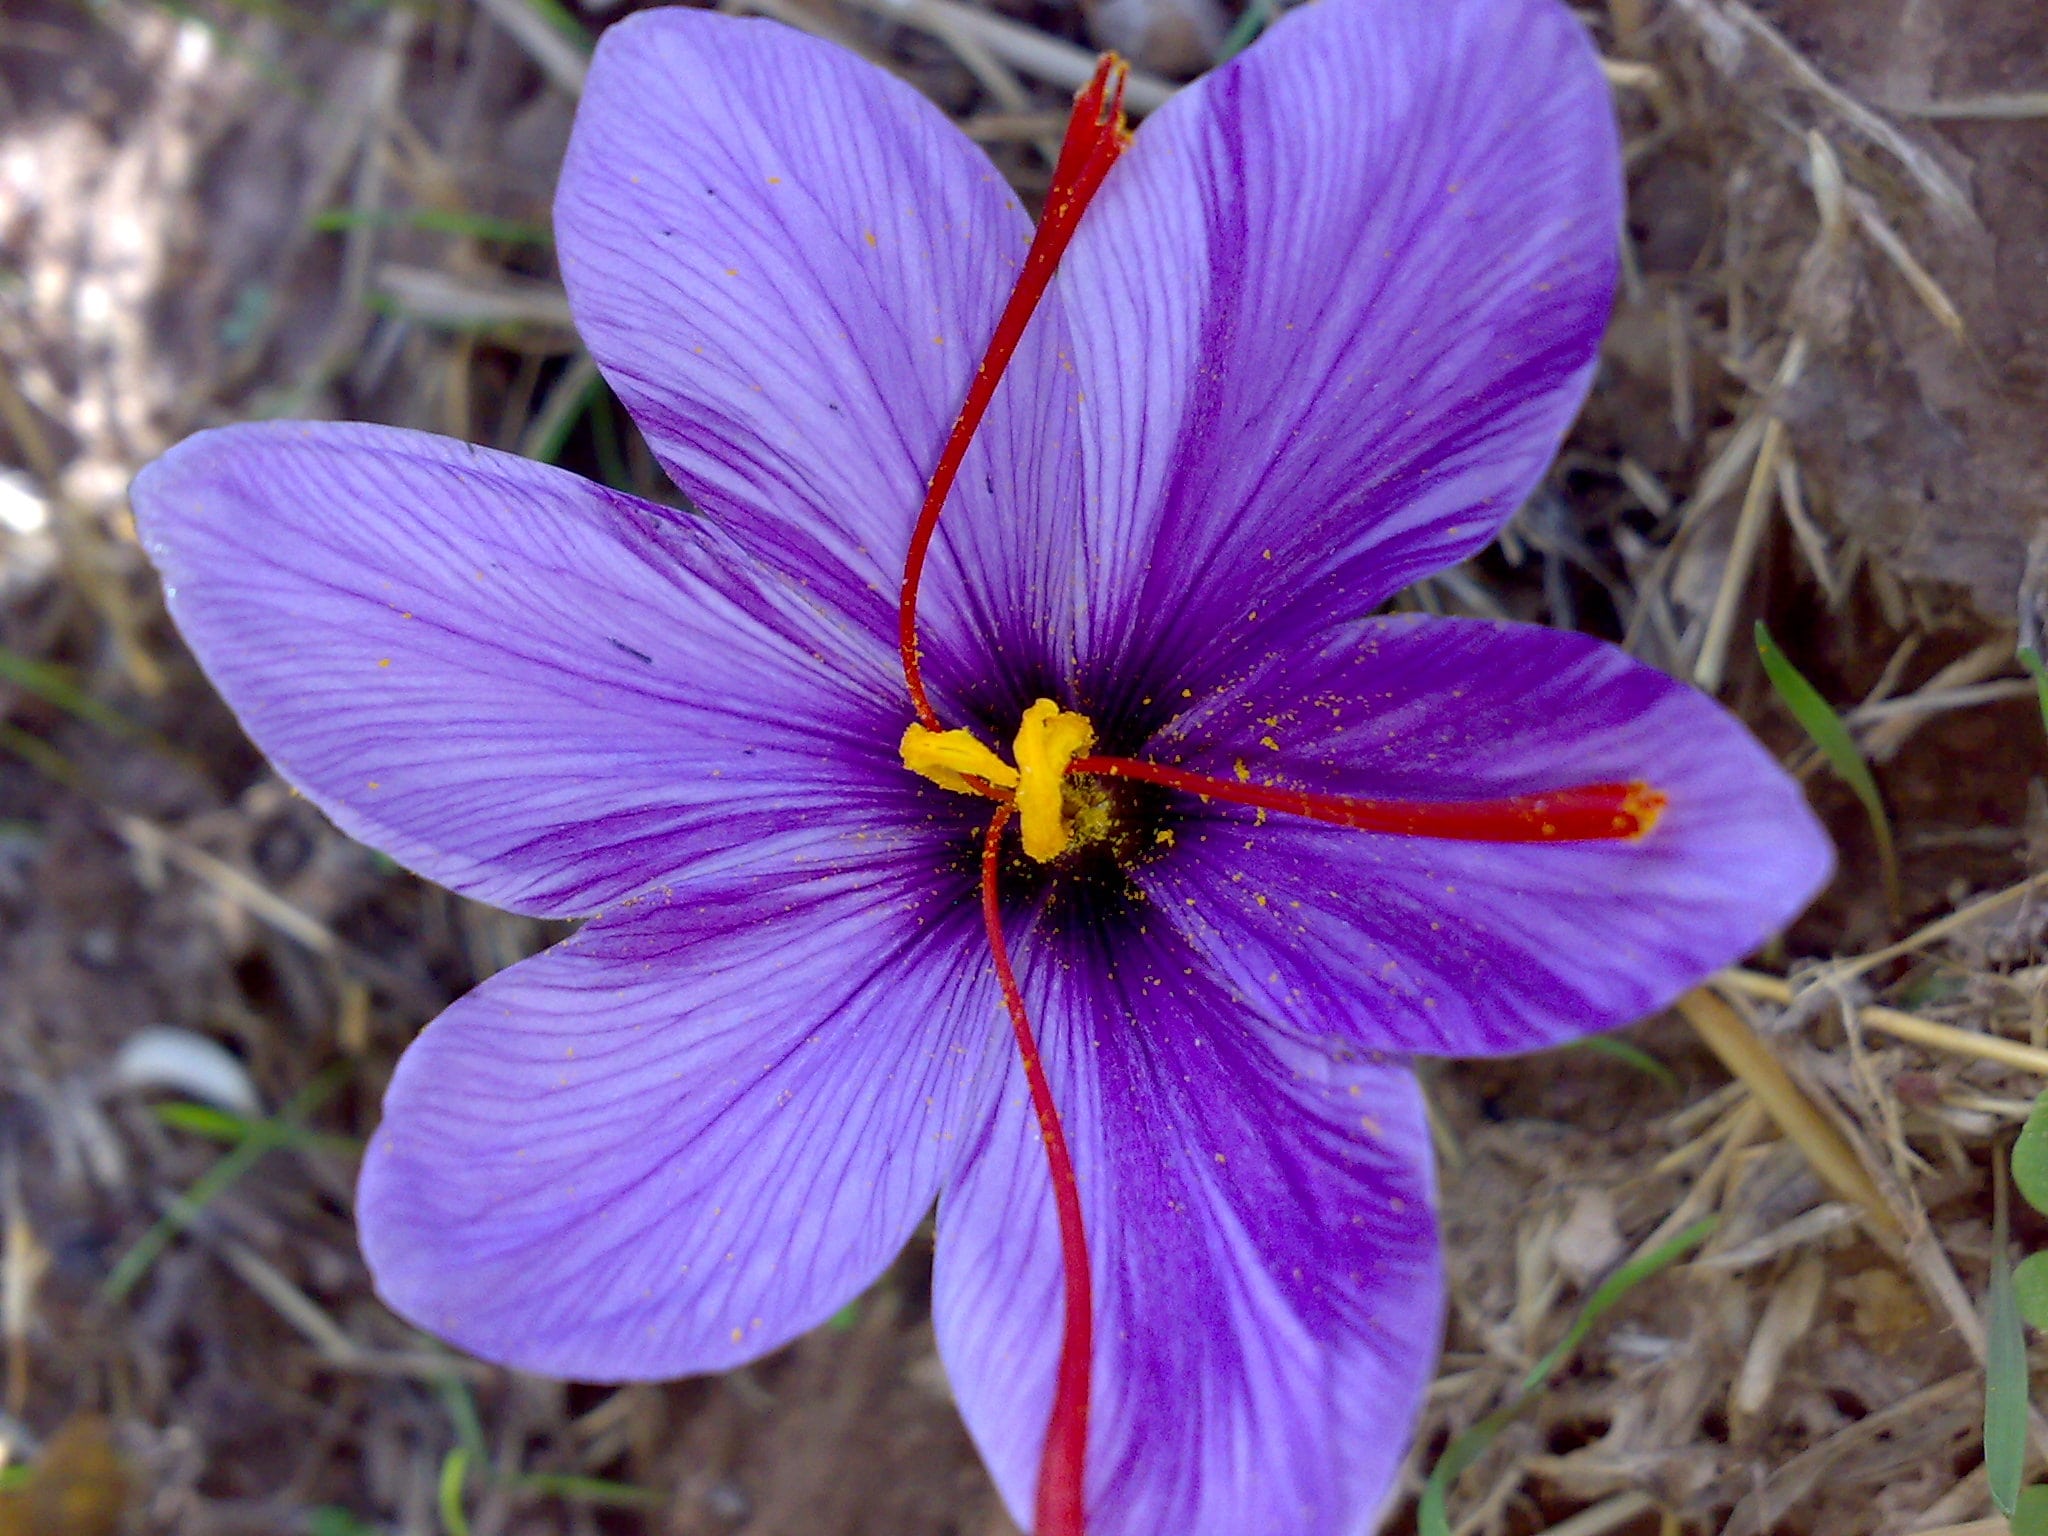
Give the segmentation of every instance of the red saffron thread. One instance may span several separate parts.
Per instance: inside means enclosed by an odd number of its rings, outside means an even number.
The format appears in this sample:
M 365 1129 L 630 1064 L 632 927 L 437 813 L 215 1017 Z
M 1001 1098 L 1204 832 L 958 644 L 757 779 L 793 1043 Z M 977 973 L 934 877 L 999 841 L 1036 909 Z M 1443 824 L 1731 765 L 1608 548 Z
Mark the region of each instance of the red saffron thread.
M 1357 830 L 1462 841 L 1533 843 L 1637 839 L 1652 830 L 1667 805 L 1667 796 L 1642 782 L 1590 784 L 1497 799 L 1456 802 L 1382 800 L 1311 792 L 1244 781 L 1233 781 L 1145 761 L 1108 756 L 1084 756 L 1071 762 L 1069 772 L 1141 780 L 1196 795 L 1309 818 Z
M 1001 835 L 1014 812 L 1007 805 L 998 810 L 987 829 L 982 858 L 982 905 L 986 931 L 1046 1150 L 1057 1213 L 1064 1274 L 1064 1332 L 1057 1368 L 1053 1405 L 1040 1464 L 1034 1516 L 1034 1536 L 1084 1536 L 1084 1467 L 1088 1434 L 1092 1352 L 1092 1286 L 1077 1179 L 1061 1123 L 1003 936 L 998 890 Z
M 1089 84 L 1077 95 L 1041 219 L 1013 289 L 933 473 L 911 540 L 906 560 L 899 609 L 899 647 L 908 690 L 919 721 L 930 731 L 942 728 L 923 684 L 916 624 L 917 598 L 929 546 L 970 444 L 1085 209 L 1129 140 L 1122 105 L 1128 66 L 1114 54 L 1103 55 Z

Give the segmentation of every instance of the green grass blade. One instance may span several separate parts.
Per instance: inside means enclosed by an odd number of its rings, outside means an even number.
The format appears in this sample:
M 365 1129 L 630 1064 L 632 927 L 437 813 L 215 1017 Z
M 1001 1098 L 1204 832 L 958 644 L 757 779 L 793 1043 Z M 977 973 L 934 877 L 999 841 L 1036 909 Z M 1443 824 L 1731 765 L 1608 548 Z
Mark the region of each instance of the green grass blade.
M 121 1301 L 136 1286 L 177 1235 L 190 1227 L 210 1204 L 262 1160 L 276 1143 L 252 1136 L 233 1147 L 172 1203 L 166 1213 L 123 1254 L 103 1284 L 102 1293 L 109 1302 Z
M 1686 1228 L 1659 1247 L 1621 1266 L 1593 1292 L 1564 1336 L 1530 1371 L 1513 1399 L 1453 1439 L 1433 1467 L 1418 1502 L 1417 1519 L 1418 1536 L 1451 1536 L 1447 1510 L 1448 1492 L 1458 1479 L 1483 1453 L 1558 1368 L 1576 1350 L 1603 1316 L 1636 1288 L 1696 1249 L 1715 1229 L 1719 1218 L 1710 1216 Z
M 593 443 L 600 479 L 606 485 L 621 492 L 633 493 L 633 484 L 623 448 L 618 417 L 609 387 L 601 390 L 592 399 L 590 412 Z
M 1761 619 L 1754 625 L 1757 649 L 1772 687 L 1838 776 L 1851 788 L 1866 811 L 1879 852 L 1888 903 L 1896 915 L 1900 902 L 1896 853 L 1889 819 L 1868 763 L 1843 721 L 1776 645 Z
M 2000 1512 L 2010 1517 L 2017 1508 L 2024 1471 L 2028 1410 L 2028 1372 L 2025 1338 L 2014 1292 L 2008 1248 L 2008 1199 L 2003 1161 L 1995 1161 L 1994 1223 L 1985 1365 L 1984 1462 L 1991 1498 Z
M 522 456 L 550 464 L 558 463 L 570 434 L 604 390 L 603 382 L 588 354 L 579 354 L 552 384 L 538 413 L 529 421 L 518 447 Z
M 315 214 L 309 222 L 311 229 L 323 233 L 342 232 L 364 226 L 380 228 L 398 227 L 471 238 L 505 244 L 547 245 L 553 242 L 551 232 L 541 226 L 461 211 L 429 209 L 400 210 L 340 208 L 327 209 Z
M 2048 1485 L 2035 1484 L 2022 1489 L 2018 1497 L 2017 1505 L 2010 1518 L 2010 1536 L 2048 1536 Z
M 362 1152 L 362 1142 L 352 1137 L 317 1132 L 275 1119 L 253 1119 L 191 1101 L 172 1101 L 157 1105 L 153 1111 L 161 1124 L 231 1145 L 249 1137 L 267 1138 L 273 1146 L 354 1156 Z
M 665 1506 L 668 1501 L 667 1495 L 658 1490 L 594 1477 L 571 1474 L 531 1473 L 513 1479 L 514 1486 L 520 1490 L 603 1507 L 653 1509 Z
M 2038 652 L 2029 647 L 2020 647 L 2016 653 L 2017 657 L 2034 681 L 2044 724 L 2044 730 L 2048 730 L 2048 669 Z
M 1661 1245 L 1621 1266 L 1593 1292 L 1562 1339 L 1532 1369 L 1521 1388 L 1524 1397 L 1541 1387 L 1564 1360 L 1574 1353 L 1596 1324 L 1633 1290 L 1691 1253 L 1710 1236 L 1718 1224 L 1718 1217 L 1707 1217 L 1686 1228 Z
M 1277 18 L 1279 11 L 1277 0 L 1252 0 L 1216 50 L 1214 64 L 1219 67 L 1251 45 Z
M 556 0 L 526 0 L 527 6 L 559 34 L 587 55 L 592 49 L 592 41 L 588 31 L 572 12 Z
M 465 1382 L 451 1374 L 436 1378 L 435 1387 L 455 1431 L 458 1443 L 466 1458 L 484 1469 L 489 1468 L 491 1460 L 487 1441 L 473 1395 Z
M 446 1536 L 469 1536 L 470 1529 L 462 1501 L 469 1460 L 468 1450 L 459 1447 L 449 1451 L 442 1464 L 438 1481 L 438 1503 L 441 1525 Z
M 51 705 L 124 739 L 131 739 L 145 734 L 144 729 L 119 711 L 91 695 L 78 685 L 68 668 L 34 659 L 0 646 L 0 682 L 6 682 L 35 695 Z
M 120 740 L 138 743 L 159 755 L 201 772 L 196 760 L 146 726 L 86 691 L 70 668 L 39 660 L 0 646 L 0 683 L 12 685 Z M 40 738 L 8 725 L 11 736 L 7 745 L 32 762 L 30 766 L 75 788 L 83 786 L 83 777 Z M 24 748 L 21 741 L 38 744 Z
M 171 1204 L 166 1213 L 121 1256 L 102 1284 L 102 1296 L 109 1302 L 120 1302 L 139 1283 L 173 1239 L 197 1221 L 208 1205 L 258 1164 L 271 1151 L 288 1142 L 287 1130 L 295 1130 L 343 1083 L 349 1069 L 337 1066 L 317 1076 L 287 1105 L 275 1124 L 266 1121 L 250 1122 L 251 1130 Z
M 1573 1048 L 1604 1055 L 1651 1078 L 1665 1088 L 1676 1091 L 1680 1086 L 1678 1078 L 1666 1065 L 1649 1052 L 1631 1042 L 1608 1036 L 1594 1035 L 1573 1043 Z
M 67 790 L 84 792 L 86 785 L 84 775 L 58 750 L 37 736 L 4 720 L 0 720 L 0 749 L 13 754 L 46 779 Z
M 380 1536 L 379 1528 L 361 1519 L 343 1507 L 328 1505 L 315 1507 L 307 1513 L 304 1523 L 304 1536 Z

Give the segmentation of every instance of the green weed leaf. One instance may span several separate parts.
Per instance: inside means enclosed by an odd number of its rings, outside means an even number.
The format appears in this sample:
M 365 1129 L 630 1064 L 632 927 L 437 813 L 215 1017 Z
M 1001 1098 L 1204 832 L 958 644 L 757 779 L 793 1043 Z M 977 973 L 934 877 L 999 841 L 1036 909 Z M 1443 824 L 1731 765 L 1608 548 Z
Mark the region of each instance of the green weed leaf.
M 2012 1176 L 2021 1196 L 2038 1212 L 2048 1216 L 2048 1092 L 2044 1092 L 2037 1100 L 2014 1145 L 2011 1156 Z
M 1775 691 L 1838 776 L 1851 788 L 1865 809 L 1877 845 L 1889 907 L 1896 914 L 1900 905 L 1896 852 L 1888 817 L 1868 762 L 1841 718 L 1776 645 L 1761 619 L 1755 625 L 1755 640 L 1765 671 Z
M 2038 652 L 2029 647 L 2021 647 L 2016 652 L 2017 658 L 2035 682 L 2044 724 L 2044 730 L 2048 730 L 2048 669 Z
M 438 1481 L 438 1501 L 440 1518 L 445 1536 L 469 1536 L 470 1529 L 463 1503 L 463 1496 L 470 1454 L 465 1448 L 450 1449 L 443 1461 Z
M 1677 1076 L 1662 1062 L 1649 1052 L 1631 1042 L 1609 1036 L 1594 1035 L 1573 1043 L 1573 1047 L 1606 1056 L 1649 1077 L 1666 1089 L 1676 1091 L 1680 1085 Z
M 2022 1489 L 2009 1522 L 2011 1536 L 2048 1536 L 2048 1485 L 2035 1484 Z
M 2023 1320 L 2034 1328 L 2048 1331 L 2048 1252 L 2037 1252 L 2026 1257 L 2014 1268 L 2012 1278 L 2016 1305 Z
M 570 1474 L 533 1473 L 521 1475 L 511 1481 L 518 1489 L 601 1507 L 651 1509 L 661 1508 L 668 1503 L 668 1496 L 659 1490 L 595 1477 Z
M 2028 1406 L 2028 1370 L 2025 1337 L 2015 1295 L 2008 1248 L 2008 1198 L 2003 1163 L 1995 1163 L 1994 1222 L 1985 1367 L 1984 1462 L 1991 1499 L 2002 1514 L 2013 1516 L 2020 1496 L 2026 1450 Z

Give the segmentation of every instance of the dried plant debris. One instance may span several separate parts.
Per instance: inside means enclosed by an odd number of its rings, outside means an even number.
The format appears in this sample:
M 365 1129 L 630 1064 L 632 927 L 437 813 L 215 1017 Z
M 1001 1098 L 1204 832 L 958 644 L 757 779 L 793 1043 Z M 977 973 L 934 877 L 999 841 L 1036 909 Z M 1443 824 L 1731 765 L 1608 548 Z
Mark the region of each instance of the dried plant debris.
M 714 1380 L 615 1389 L 536 1382 L 464 1360 L 397 1323 L 370 1293 L 349 1218 L 356 1155 L 402 1042 L 448 1000 L 559 933 L 425 888 L 340 836 L 268 774 L 172 640 L 128 529 L 124 489 L 135 467 L 193 428 L 270 413 L 349 414 L 525 449 L 650 496 L 674 495 L 564 327 L 547 208 L 587 37 L 639 4 L 20 0 L 0 15 L 0 1532 L 435 1532 L 452 1510 L 475 1533 L 1001 1536 L 1009 1527 L 960 1427 L 932 1343 L 924 1243 L 840 1318 L 766 1363 Z M 1573 624 L 1714 688 L 1801 770 L 1805 737 L 1776 707 L 1746 636 L 1760 617 L 1869 760 L 1897 842 L 1903 924 L 1888 913 L 1863 807 L 1823 771 L 1807 780 L 1843 851 L 1843 877 L 1777 953 L 1728 978 L 1714 999 L 1735 1075 L 1675 1013 L 1631 1031 L 1625 1048 L 1430 1069 L 1452 1284 L 1447 1353 L 1389 1531 L 1412 1530 L 1415 1498 L 1445 1445 L 1504 1405 L 1609 1275 L 1701 1221 L 1714 1227 L 1694 1254 L 1627 1294 L 1447 1492 L 1456 1536 L 1809 1536 L 1994 1529 L 1981 1440 L 1993 1166 L 2048 1078 L 2048 740 L 2011 643 L 2030 541 L 2048 508 L 2048 14 L 2029 0 L 1614 0 L 1586 9 L 1609 63 L 1631 168 L 1628 275 L 1594 396 L 1556 471 L 1496 551 L 1405 596 L 1411 606 Z M 1104 39 L 1139 51 L 1138 107 L 1247 35 L 1243 7 L 975 5 L 948 0 L 731 0 L 838 39 L 896 68 L 978 136 L 1027 200 L 1042 192 L 1066 99 Z M 2015 1207 L 2015 1252 L 2042 1248 L 2048 1224 Z
M 2048 380 L 2040 361 L 2048 328 L 2048 286 L 2039 275 L 2048 244 L 2048 187 L 2038 173 L 2048 142 L 2041 90 L 2048 79 L 2048 21 L 2038 7 L 2007 0 L 1928 6 L 1909 0 L 1684 0 L 1666 14 L 1660 37 L 1683 57 L 1689 32 L 1706 71 L 1679 70 L 1687 109 L 1667 150 L 1646 160 L 1638 175 L 1686 181 L 1691 211 L 1645 244 L 1645 268 L 1683 260 L 1686 320 L 1699 327 L 1702 301 L 1722 311 L 1723 337 L 1708 344 L 1738 376 L 1773 331 L 1797 330 L 1816 348 L 1810 365 L 1780 406 L 1811 503 L 1840 531 L 1937 604 L 1965 601 L 1991 623 L 2010 622 L 2029 544 L 2048 509 Z

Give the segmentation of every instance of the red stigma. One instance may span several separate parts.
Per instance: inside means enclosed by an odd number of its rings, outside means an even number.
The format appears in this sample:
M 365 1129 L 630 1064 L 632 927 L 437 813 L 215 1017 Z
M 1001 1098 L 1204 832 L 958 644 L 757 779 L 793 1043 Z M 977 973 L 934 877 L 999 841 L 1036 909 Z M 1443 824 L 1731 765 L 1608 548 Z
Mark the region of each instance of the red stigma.
M 899 645 L 907 687 L 918 719 L 927 729 L 938 730 L 941 724 L 923 686 L 916 626 L 917 597 L 927 553 L 939 519 L 975 433 L 1086 208 L 1129 140 L 1122 104 L 1128 66 L 1114 54 L 1103 55 L 1089 84 L 1077 95 L 1041 218 L 1013 289 L 971 383 L 965 401 L 939 458 L 909 544 L 899 605 Z
M 1084 1536 L 1084 1475 L 1092 1365 L 1092 1285 L 1077 1180 L 1063 1128 L 1013 970 L 1002 929 L 998 887 L 1001 835 L 1014 812 L 1004 805 L 989 824 L 983 846 L 981 888 L 984 921 L 1003 996 L 1028 1081 L 1031 1098 L 1048 1159 L 1058 1221 L 1064 1278 L 1064 1332 L 1058 1361 L 1053 1404 L 1040 1464 L 1033 1525 L 1035 1536 Z
M 1220 778 L 1140 760 L 1103 756 L 1075 758 L 1068 771 L 1140 780 L 1203 797 L 1299 816 L 1362 831 L 1459 841 L 1527 843 L 1633 840 L 1646 835 L 1660 819 L 1668 797 L 1643 782 L 1599 783 L 1495 799 L 1443 802 L 1388 800 L 1319 793 Z

